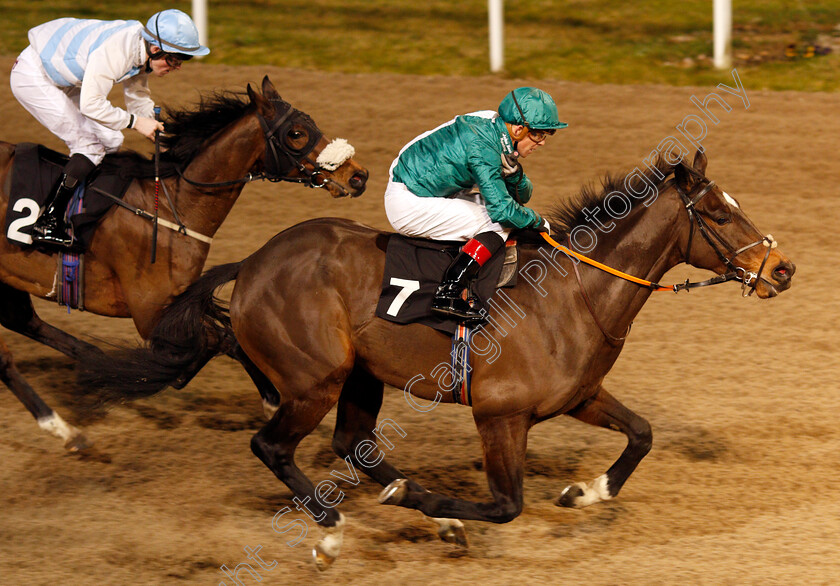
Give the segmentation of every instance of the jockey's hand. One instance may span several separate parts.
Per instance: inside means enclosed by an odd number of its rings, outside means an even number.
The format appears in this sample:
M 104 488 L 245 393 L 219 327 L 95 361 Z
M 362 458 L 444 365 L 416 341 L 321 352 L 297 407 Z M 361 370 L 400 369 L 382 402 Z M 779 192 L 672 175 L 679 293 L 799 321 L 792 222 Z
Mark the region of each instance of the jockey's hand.
M 547 233 L 550 237 L 551 233 L 550 225 L 547 219 L 542 218 L 542 223 L 538 226 L 534 228 L 535 231 L 543 233 Z
M 134 124 L 133 128 L 148 139 L 154 141 L 155 139 L 155 131 L 164 131 L 163 123 L 152 118 L 137 117 Z
M 522 168 L 516 156 L 505 154 L 501 154 L 502 176 L 506 178 L 522 172 Z

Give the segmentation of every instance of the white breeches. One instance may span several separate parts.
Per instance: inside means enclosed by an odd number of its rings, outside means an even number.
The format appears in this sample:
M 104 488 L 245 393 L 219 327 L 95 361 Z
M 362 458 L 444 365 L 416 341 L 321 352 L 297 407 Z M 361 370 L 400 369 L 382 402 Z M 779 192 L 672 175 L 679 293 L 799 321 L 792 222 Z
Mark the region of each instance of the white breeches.
M 34 49 L 27 47 L 21 54 L 13 67 L 10 78 L 12 93 L 28 112 L 69 147 L 71 155 L 78 153 L 84 155 L 98 166 L 106 154 L 118 151 L 123 142 L 123 132 L 110 129 L 88 118 L 81 113 L 79 106 L 80 88 L 76 87 L 63 88 L 55 85 L 46 74 Z
M 427 238 L 437 240 L 466 241 L 483 232 L 496 232 L 506 241 L 511 229 L 491 221 L 480 193 L 460 194 L 452 198 L 436 197 L 420 197 L 411 192 L 406 185 L 390 180 L 386 189 L 384 199 L 386 215 L 394 229 L 405 236 Z

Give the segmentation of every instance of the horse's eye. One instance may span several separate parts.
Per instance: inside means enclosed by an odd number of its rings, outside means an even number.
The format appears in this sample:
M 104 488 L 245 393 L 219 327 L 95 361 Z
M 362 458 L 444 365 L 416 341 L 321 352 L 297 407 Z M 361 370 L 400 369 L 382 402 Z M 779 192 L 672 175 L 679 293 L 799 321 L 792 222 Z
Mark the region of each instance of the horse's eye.
M 728 224 L 731 220 L 729 216 L 727 215 L 728 216 L 723 216 L 719 217 L 715 220 L 718 225 L 722 226 Z
M 304 136 L 303 132 L 296 130 L 292 130 L 288 133 L 288 137 L 293 140 L 297 140 L 302 138 Z

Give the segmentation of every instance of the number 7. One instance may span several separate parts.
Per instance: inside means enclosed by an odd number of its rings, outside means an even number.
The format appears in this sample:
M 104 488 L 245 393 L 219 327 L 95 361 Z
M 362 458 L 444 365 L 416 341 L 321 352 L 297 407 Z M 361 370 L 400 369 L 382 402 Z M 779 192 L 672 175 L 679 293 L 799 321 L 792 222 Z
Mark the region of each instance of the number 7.
M 401 287 L 402 289 L 393 300 L 386 313 L 392 316 L 396 316 L 409 296 L 420 288 L 420 282 L 416 280 L 410 280 L 395 278 L 390 278 L 390 285 Z

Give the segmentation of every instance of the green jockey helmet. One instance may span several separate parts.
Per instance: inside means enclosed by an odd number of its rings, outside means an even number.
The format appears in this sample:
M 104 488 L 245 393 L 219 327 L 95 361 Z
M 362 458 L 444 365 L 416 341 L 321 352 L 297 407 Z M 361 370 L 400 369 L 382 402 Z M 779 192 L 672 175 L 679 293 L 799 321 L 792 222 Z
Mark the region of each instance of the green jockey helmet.
M 522 125 L 534 130 L 546 130 L 567 128 L 568 124 L 559 121 L 557 107 L 553 99 L 547 92 L 531 87 L 520 87 L 507 94 L 500 104 L 498 111 L 501 118 L 507 123 L 515 125 Z

